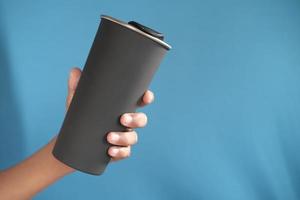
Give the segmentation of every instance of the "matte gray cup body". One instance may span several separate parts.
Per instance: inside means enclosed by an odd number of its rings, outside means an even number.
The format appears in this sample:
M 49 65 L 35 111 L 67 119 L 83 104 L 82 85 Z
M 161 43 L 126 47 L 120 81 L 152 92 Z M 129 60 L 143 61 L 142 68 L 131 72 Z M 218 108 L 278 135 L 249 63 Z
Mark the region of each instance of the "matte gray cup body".
M 102 16 L 101 22 L 97 32 L 72 101 L 66 115 L 59 134 L 52 154 L 60 161 L 73 168 L 90 174 L 97 175 L 103 173 L 110 160 L 107 151 L 110 145 L 107 143 L 106 136 L 109 131 L 126 131 L 126 127 L 122 126 L 119 121 L 121 115 L 128 112 L 135 112 L 139 104 L 144 93 L 147 89 L 160 63 L 170 46 L 154 37 L 148 35 L 137 28 L 107 16 Z

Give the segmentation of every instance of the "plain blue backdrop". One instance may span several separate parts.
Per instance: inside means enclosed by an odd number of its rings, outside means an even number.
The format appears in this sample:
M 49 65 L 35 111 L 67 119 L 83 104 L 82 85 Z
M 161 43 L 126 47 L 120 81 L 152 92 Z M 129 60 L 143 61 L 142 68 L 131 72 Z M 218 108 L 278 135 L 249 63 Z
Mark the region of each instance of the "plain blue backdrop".
M 153 104 L 140 110 L 147 113 L 149 120 L 148 127 L 139 130 L 139 144 L 133 148 L 132 157 L 124 161 L 111 164 L 104 175 L 97 177 L 78 172 L 63 179 L 37 195 L 36 199 L 48 200 L 55 199 L 132 199 L 154 200 L 161 199 L 179 200 L 183 199 L 192 200 L 201 199 L 218 200 L 279 199 L 286 200 L 300 199 L 300 2 L 296 0 L 226 0 L 170 1 L 155 0 L 147 1 L 138 0 L 124 1 L 77 1 L 0 0 L 0 9 L 0 137 L 0 167 L 5 168 L 28 156 L 44 145 L 59 131 L 65 112 L 66 83 L 69 71 L 72 66 L 83 66 L 100 20 L 100 14 L 107 14 L 126 21 L 135 20 L 161 31 L 166 34 L 166 41 L 174 47 L 164 60 L 150 87 L 155 93 L 157 99 Z

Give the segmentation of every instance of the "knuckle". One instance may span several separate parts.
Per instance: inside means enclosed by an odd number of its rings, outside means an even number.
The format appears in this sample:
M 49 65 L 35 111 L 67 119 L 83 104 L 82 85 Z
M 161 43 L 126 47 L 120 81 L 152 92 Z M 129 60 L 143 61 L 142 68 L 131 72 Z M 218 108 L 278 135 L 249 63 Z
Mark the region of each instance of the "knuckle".
M 130 156 L 130 149 L 128 148 L 122 148 L 121 151 L 121 156 L 125 158 Z
M 137 133 L 134 131 L 129 131 L 131 132 L 126 132 L 126 139 L 125 143 L 126 141 L 125 145 L 132 145 L 136 143 L 137 141 Z
M 144 126 L 147 124 L 148 119 L 146 114 L 142 113 L 141 113 L 139 122 L 139 126 L 143 127 Z
M 135 140 L 134 138 L 134 143 L 133 144 L 137 143 L 138 141 L 138 136 L 137 132 L 133 131 L 133 133 Z
M 152 92 L 151 91 L 152 97 L 152 101 L 154 101 L 155 97 L 154 93 Z
M 125 133 L 122 138 L 123 138 L 122 141 L 124 145 L 126 145 L 130 143 L 130 138 L 129 140 L 128 132 L 125 132 Z
M 131 148 L 129 146 L 128 148 L 126 157 L 130 157 L 131 155 Z

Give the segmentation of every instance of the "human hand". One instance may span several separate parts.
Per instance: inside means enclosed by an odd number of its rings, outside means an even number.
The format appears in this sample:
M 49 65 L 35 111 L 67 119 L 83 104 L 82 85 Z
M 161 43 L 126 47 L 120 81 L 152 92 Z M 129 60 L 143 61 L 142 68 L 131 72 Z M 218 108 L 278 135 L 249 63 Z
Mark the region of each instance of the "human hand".
M 127 131 L 123 132 L 118 132 L 112 131 L 107 134 L 107 141 L 111 144 L 116 146 L 111 146 L 108 150 L 108 154 L 112 157 L 112 161 L 117 161 L 129 157 L 131 153 L 131 146 L 137 143 L 138 137 L 137 133 L 132 129 L 146 126 L 147 122 L 147 116 L 143 113 L 139 112 L 137 113 L 126 113 L 121 116 L 120 122 L 123 126 L 127 127 Z M 73 68 L 70 73 L 68 84 L 68 93 L 66 103 L 66 108 L 68 109 L 73 97 L 79 80 L 81 75 L 81 70 L 78 68 Z M 140 106 L 144 106 L 150 104 L 154 99 L 154 94 L 148 89 L 144 94 Z
M 56 141 L 56 136 L 46 145 L 25 160 L 3 171 L 0 171 L 0 193 L 1 199 L 31 199 L 36 194 L 48 186 L 64 176 L 77 170 L 65 165 L 53 156 L 52 151 Z M 112 158 L 113 161 L 119 160 L 128 157 L 131 151 L 131 146 L 137 142 L 137 134 L 132 128 L 144 127 L 147 123 L 147 116 L 143 113 L 126 113 L 121 116 L 120 120 L 121 124 L 128 128 L 126 132 L 111 132 L 107 134 L 107 141 L 113 145 L 109 148 L 108 153 Z M 66 104 L 67 110 L 73 97 L 81 74 L 81 70 L 77 68 L 71 69 L 71 71 L 68 83 L 68 94 Z M 141 107 L 142 106 L 149 104 L 154 100 L 154 96 L 152 92 L 147 90 L 140 102 Z M 18 190 L 14 189 L 18 187 Z

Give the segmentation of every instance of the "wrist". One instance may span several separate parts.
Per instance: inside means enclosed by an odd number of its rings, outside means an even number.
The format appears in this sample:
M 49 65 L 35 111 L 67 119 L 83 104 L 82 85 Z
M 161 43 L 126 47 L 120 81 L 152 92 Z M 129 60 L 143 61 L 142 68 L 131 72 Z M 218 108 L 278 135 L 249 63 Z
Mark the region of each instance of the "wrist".
M 0 177 L 1 181 L 0 186 L 0 196 L 6 199 L 28 199 L 33 197 L 34 195 L 53 183 L 64 176 L 75 171 L 75 170 L 59 161 L 53 156 L 52 152 L 56 139 L 57 138 L 53 138 L 50 142 L 34 154 L 18 164 L 0 173 Z M 14 188 L 18 188 L 18 190 L 12 189 Z
M 57 159 L 53 156 L 52 151 L 54 147 L 56 141 L 56 137 L 55 137 L 45 146 L 48 157 L 48 162 L 49 166 L 51 166 L 52 170 L 54 167 L 56 174 L 56 175 L 63 176 L 73 172 L 76 171 L 76 170 L 66 165 Z

